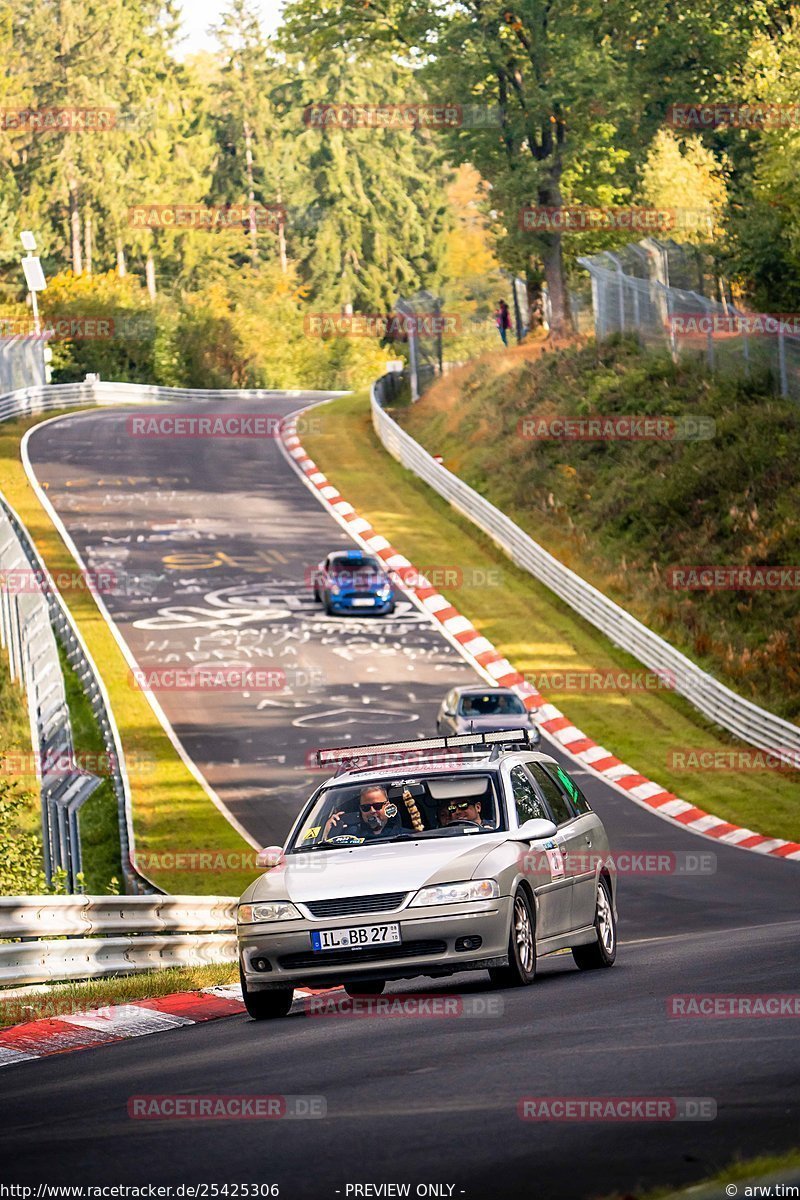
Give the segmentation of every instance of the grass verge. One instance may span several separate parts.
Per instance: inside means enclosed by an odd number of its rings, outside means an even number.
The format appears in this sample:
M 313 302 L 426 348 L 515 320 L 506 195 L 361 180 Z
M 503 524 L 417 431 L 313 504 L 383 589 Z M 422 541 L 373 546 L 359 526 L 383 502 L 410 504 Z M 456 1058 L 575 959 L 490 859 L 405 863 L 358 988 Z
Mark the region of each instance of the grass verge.
M 336 400 L 320 408 L 321 428 L 303 438 L 306 449 L 348 501 L 419 568 L 454 566 L 461 572 L 462 586 L 440 589 L 521 672 L 532 678 L 548 673 L 585 672 L 615 673 L 641 670 L 637 662 L 615 646 L 524 571 L 518 570 L 494 544 L 427 486 L 388 455 L 373 432 L 366 392 Z M 584 732 L 633 767 L 706 811 L 772 836 L 800 841 L 800 776 L 797 772 L 765 770 L 747 772 L 724 770 L 689 771 L 676 769 L 675 752 L 696 747 L 725 753 L 734 744 L 707 723 L 685 701 L 666 688 L 660 691 L 608 690 L 548 695 Z
M 0 996 L 0 1029 L 19 1023 L 80 1013 L 93 1009 L 125 1004 L 135 1000 L 150 999 L 178 992 L 191 991 L 238 982 L 238 970 L 235 963 L 191 968 L 167 968 L 150 972 L 56 985 L 41 991 L 32 991 L 14 996 Z
M 146 856 L 148 875 L 166 891 L 191 894 L 240 894 L 258 872 L 232 869 L 221 876 L 201 869 L 172 870 L 151 865 L 161 856 L 190 855 L 209 851 L 243 853 L 251 849 L 214 805 L 179 758 L 142 692 L 129 686 L 129 671 L 125 658 L 89 591 L 78 587 L 64 597 L 106 685 L 128 763 L 133 801 L 133 818 L 137 853 Z M 26 526 L 50 571 L 68 573 L 76 569 L 71 555 L 28 482 L 19 455 L 19 441 L 29 428 L 55 415 L 51 413 L 0 424 L 0 487 Z M 108 813 L 96 811 L 87 821 L 90 835 L 95 815 L 99 824 L 108 821 Z M 98 791 L 98 808 L 104 802 Z
M 485 496 L 559 559 L 744 697 L 792 721 L 800 720 L 800 610 L 794 576 L 800 553 L 800 409 L 794 400 L 774 396 L 770 379 L 709 376 L 700 362 L 689 358 L 676 364 L 667 353 L 644 350 L 631 338 L 556 347 L 525 344 L 505 354 L 494 354 L 438 380 L 418 404 L 398 415 L 404 426 L 429 452 L 441 455 L 446 466 Z M 562 434 L 563 418 L 579 419 L 598 414 L 614 419 L 646 416 L 661 423 L 661 437 L 583 439 Z M 782 586 L 692 588 L 692 567 L 752 568 L 789 568 Z
M 800 1170 L 800 1150 L 793 1149 L 778 1155 L 765 1155 L 750 1159 L 737 1159 L 713 1176 L 678 1191 L 668 1187 L 659 1187 L 637 1195 L 636 1200 L 681 1200 L 685 1197 L 689 1200 L 709 1200 L 713 1197 L 727 1195 L 722 1189 L 728 1184 L 738 1184 L 745 1181 L 752 1181 L 755 1187 L 760 1181 L 782 1172 Z M 779 1195 L 775 1190 L 771 1192 L 751 1191 L 749 1195 Z M 619 1200 L 620 1193 L 615 1193 L 604 1200 Z M 740 1189 L 737 1194 L 743 1198 L 748 1194 Z M 630 1193 L 626 1193 L 626 1200 L 634 1200 Z

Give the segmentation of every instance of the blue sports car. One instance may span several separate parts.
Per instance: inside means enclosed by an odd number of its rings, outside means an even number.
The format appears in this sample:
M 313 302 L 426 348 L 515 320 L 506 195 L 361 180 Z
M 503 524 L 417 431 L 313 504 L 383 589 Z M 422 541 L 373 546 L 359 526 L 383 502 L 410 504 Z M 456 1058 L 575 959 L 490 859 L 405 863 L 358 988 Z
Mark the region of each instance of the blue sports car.
M 314 599 L 323 604 L 328 615 L 352 612 L 369 612 L 383 615 L 392 613 L 395 608 L 396 598 L 394 586 L 382 562 L 376 557 L 357 550 L 330 552 L 316 570 L 313 585 Z

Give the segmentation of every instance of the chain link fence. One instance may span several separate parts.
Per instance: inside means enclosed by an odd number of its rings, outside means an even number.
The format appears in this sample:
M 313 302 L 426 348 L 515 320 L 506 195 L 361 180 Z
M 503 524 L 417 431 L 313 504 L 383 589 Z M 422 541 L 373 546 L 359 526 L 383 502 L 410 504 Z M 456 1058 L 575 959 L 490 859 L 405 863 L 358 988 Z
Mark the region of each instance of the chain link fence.
M 768 379 L 779 394 L 800 401 L 800 318 L 746 312 L 733 304 L 720 283 L 712 278 L 698 248 L 646 239 L 623 249 L 577 260 L 590 273 L 595 334 L 599 341 L 615 333 L 633 333 L 648 347 L 668 349 L 675 361 L 695 359 L 703 361 L 710 372 L 740 377 Z M 705 293 L 714 290 L 720 297 L 716 300 Z

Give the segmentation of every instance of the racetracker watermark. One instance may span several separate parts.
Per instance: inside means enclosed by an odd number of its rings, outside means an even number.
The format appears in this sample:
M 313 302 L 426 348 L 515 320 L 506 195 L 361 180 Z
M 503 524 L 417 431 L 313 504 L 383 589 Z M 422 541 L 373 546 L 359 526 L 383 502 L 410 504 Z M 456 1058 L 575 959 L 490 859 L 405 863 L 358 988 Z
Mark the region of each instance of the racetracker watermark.
M 128 680 L 130 688 L 143 691 L 261 691 L 271 692 L 298 689 L 317 691 L 325 685 L 327 678 L 324 672 L 316 668 L 253 667 L 249 665 L 206 663 L 181 667 L 137 668 L 129 672 Z
M 522 1097 L 516 1106 L 519 1119 L 535 1121 L 602 1122 L 663 1122 L 710 1121 L 717 1117 L 717 1103 L 712 1097 L 568 1096 L 554 1096 L 534 1097 Z
M 307 996 L 304 1001 L 305 1014 L 310 1017 L 440 1019 L 457 1019 L 475 1017 L 502 1018 L 504 1011 L 503 996 L 427 994 L 402 994 L 385 996 L 369 996 L 329 995 Z
M 64 315 L 44 315 L 37 323 L 32 316 L 0 316 L 0 337 L 20 337 L 45 341 L 67 341 L 110 340 L 117 334 L 114 319 L 95 316 Z
M 717 872 L 717 855 L 711 851 L 669 852 L 658 850 L 614 850 L 604 853 L 588 851 L 564 852 L 557 847 L 542 851 L 526 850 L 519 855 L 518 862 L 519 868 L 525 876 L 547 880 L 553 878 L 592 874 L 604 866 L 614 868 L 618 876 L 711 876 Z
M 0 998 L 0 1026 L 8 1026 L 38 1020 L 58 1019 L 62 1017 L 88 1017 L 93 1023 L 107 1020 L 113 1023 L 117 1007 L 112 996 L 105 998 L 102 994 L 93 996 L 91 1007 L 82 1004 L 76 996 L 67 996 L 48 998 L 41 994 L 36 996 L 29 994 Z M 131 1006 L 121 1006 L 122 1011 L 130 1010 Z
M 769 750 L 743 748 L 739 749 L 700 748 L 680 747 L 668 751 L 666 762 L 669 769 L 680 771 L 712 771 L 741 773 L 749 771 L 800 770 L 800 751 L 788 747 Z
M 153 691 L 284 691 L 289 685 L 289 677 L 287 672 L 279 668 L 263 668 L 205 665 L 207 666 L 171 667 L 149 669 L 137 668 L 128 673 L 128 682 L 132 689 L 148 692 Z
M 692 102 L 672 103 L 668 108 L 665 120 L 667 125 L 676 129 L 701 130 L 725 127 L 744 129 L 784 129 L 800 127 L 800 104 L 735 102 Z
M 678 224 L 677 211 L 673 209 L 631 208 L 608 206 L 602 207 L 578 206 L 557 207 L 539 206 L 524 206 L 519 213 L 519 228 L 524 232 L 549 233 L 613 231 L 622 230 L 639 233 L 664 232 L 674 230 Z
M 350 314 L 319 312 L 308 314 L 304 317 L 304 331 L 307 336 L 320 337 L 359 337 L 380 338 L 386 340 L 407 341 L 410 335 L 421 337 L 434 337 L 459 334 L 462 328 L 461 314 L 440 313 L 403 314 L 399 313 L 356 313 Z
M 15 595 L 49 593 L 53 587 L 62 594 L 79 592 L 86 593 L 110 594 L 118 591 L 118 579 L 113 570 L 83 570 L 79 569 L 50 573 L 30 568 L 12 568 L 0 572 L 0 589 Z
M 204 1095 L 175 1095 L 135 1095 L 128 1098 L 127 1111 L 130 1119 L 151 1120 L 262 1120 L 289 1119 L 320 1119 L 327 1115 L 327 1102 L 323 1096 L 278 1094 L 268 1095 L 237 1094 L 227 1095 L 212 1094 Z
M 734 337 L 763 337 L 800 336 L 800 314 L 733 313 L 725 314 L 673 313 L 664 323 L 668 333 L 677 338 L 714 338 L 722 340 Z
M 681 994 L 668 997 L 666 1003 L 668 1018 L 708 1019 L 751 1018 L 761 1019 L 774 1018 L 800 1019 L 800 993 L 735 994 Z
M 453 589 L 467 587 L 503 587 L 503 573 L 499 568 L 461 567 L 454 564 L 433 564 L 421 567 L 410 566 L 393 569 L 389 573 L 391 577 L 399 579 L 405 586 L 417 590 L 431 587 Z M 385 581 L 386 576 L 380 572 L 368 568 L 344 567 L 331 572 L 338 586 L 365 588 L 379 585 Z M 316 587 L 318 582 L 318 567 L 308 567 L 305 572 L 305 582 L 307 587 Z
M 37 108 L 0 108 L 0 131 L 23 131 L 31 133 L 57 132 L 62 133 L 105 133 L 117 128 L 119 111 L 116 107 L 81 107 L 71 106 L 57 107 L 50 106 Z
M 120 762 L 114 752 L 72 752 L 52 753 L 3 751 L 0 755 L 0 774 L 9 777 L 37 777 L 90 773 L 97 776 L 114 776 L 120 769 Z M 144 775 L 155 771 L 155 759 L 150 755 L 132 752 L 125 756 L 125 767 L 129 774 Z
M 128 436 L 146 438 L 189 438 L 272 439 L 279 438 L 283 418 L 280 414 L 213 413 L 209 414 L 177 414 L 133 415 L 127 417 L 126 427 Z M 318 417 L 299 417 L 296 424 L 299 436 L 322 432 L 322 420 Z
M 716 425 L 712 418 L 690 416 L 676 417 L 649 415 L 638 416 L 607 414 L 583 417 L 561 416 L 546 417 L 542 416 L 520 418 L 517 427 L 517 434 L 526 440 L 543 441 L 653 441 L 669 442 L 711 440 L 715 435 Z
M 557 671 L 525 673 L 525 680 L 543 694 L 550 692 L 579 693 L 592 692 L 638 692 L 674 690 L 677 681 L 674 673 L 669 671 L 657 672 L 644 670 L 628 671 L 590 671 L 565 670 Z
M 665 584 L 669 589 L 679 591 L 791 591 L 800 589 L 800 566 L 742 565 L 709 565 L 705 566 L 672 566 L 664 572 Z
M 257 863 L 256 859 L 259 852 L 255 850 L 234 850 L 224 849 L 184 850 L 177 848 L 151 852 L 145 851 L 135 851 L 132 857 L 133 866 L 142 871 L 165 870 L 181 873 L 203 872 L 207 873 L 250 872 L 257 873 L 285 866 L 287 862 L 285 854 L 266 865 Z M 324 859 L 321 855 L 297 853 L 291 855 L 292 871 L 310 871 L 318 874 L 325 868 Z
M 144 204 L 128 207 L 128 226 L 135 229 L 184 229 L 213 232 L 232 229 L 248 230 L 253 224 L 257 230 L 279 230 L 286 222 L 286 209 L 280 204 L 265 205 L 248 203 L 219 205 L 180 204 Z
M 501 114 L 499 106 L 470 104 L 466 105 L 430 102 L 397 104 L 339 104 L 325 103 L 310 105 L 304 109 L 303 120 L 306 127 L 328 131 L 382 130 L 393 131 L 416 130 L 441 130 L 475 128 L 498 128 L 501 124 Z

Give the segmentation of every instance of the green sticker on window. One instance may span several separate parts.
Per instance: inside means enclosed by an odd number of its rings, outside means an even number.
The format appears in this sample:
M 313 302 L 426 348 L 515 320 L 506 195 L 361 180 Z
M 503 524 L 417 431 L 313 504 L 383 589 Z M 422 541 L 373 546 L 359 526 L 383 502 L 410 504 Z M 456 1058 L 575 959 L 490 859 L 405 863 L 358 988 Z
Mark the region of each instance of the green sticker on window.
M 579 794 L 576 785 L 561 767 L 556 767 L 556 773 L 563 784 L 566 790 L 573 800 L 577 801 Z

